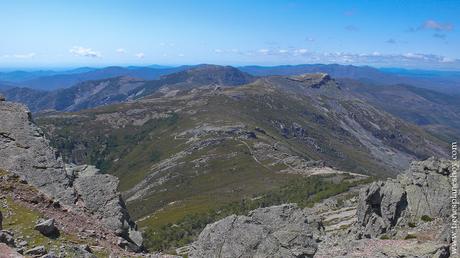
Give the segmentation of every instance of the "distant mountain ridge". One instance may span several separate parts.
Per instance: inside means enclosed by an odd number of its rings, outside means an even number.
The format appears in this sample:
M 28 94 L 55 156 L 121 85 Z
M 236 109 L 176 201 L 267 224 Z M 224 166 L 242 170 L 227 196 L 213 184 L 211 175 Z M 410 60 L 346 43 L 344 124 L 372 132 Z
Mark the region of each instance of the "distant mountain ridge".
M 33 112 L 37 112 L 45 110 L 70 111 L 76 111 L 125 101 L 139 98 L 153 93 L 162 87 L 186 89 L 197 86 L 210 85 L 233 86 L 245 84 L 255 81 L 255 77 L 229 66 L 204 65 L 200 65 L 163 76 L 156 80 L 147 80 L 124 76 L 105 79 L 84 81 L 69 88 L 48 91 L 26 88 L 13 87 L 0 90 L 8 100 L 26 104 Z M 115 72 L 125 68 L 113 68 Z M 182 69 L 174 68 L 169 72 Z M 135 70 L 138 75 L 141 70 Z
M 387 85 L 400 84 L 406 84 L 429 89 L 441 92 L 460 95 L 460 72 L 456 71 L 445 71 L 413 70 L 398 68 L 376 68 L 368 66 L 343 65 L 335 64 L 301 64 L 299 65 L 259 66 L 242 66 L 237 68 L 242 71 L 255 76 L 284 75 L 295 75 L 307 73 L 315 73 L 322 72 L 330 74 L 333 78 L 345 78 L 359 80 L 364 82 Z M 151 65 L 149 66 L 130 66 L 126 67 L 116 66 L 101 68 L 82 67 L 66 71 L 53 71 L 49 70 L 39 71 L 26 71 L 0 72 L 0 88 L 4 85 L 12 85 L 37 89 L 51 90 L 70 87 L 78 83 L 89 80 L 107 79 L 113 77 L 125 76 L 148 80 L 158 79 L 162 76 L 192 68 L 201 65 L 188 65 L 172 67 L 172 66 Z
M 275 75 L 293 75 L 305 73 L 313 73 L 322 72 L 330 74 L 333 78 L 344 78 L 357 80 L 368 83 L 384 85 L 405 84 L 411 85 L 436 91 L 451 94 L 460 95 L 460 73 L 456 72 L 427 71 L 423 72 L 419 71 L 400 69 L 379 69 L 368 66 L 340 65 L 338 64 L 303 64 L 301 65 L 287 65 L 267 67 L 265 66 L 248 66 L 240 67 L 241 70 L 251 74 L 260 76 Z M 434 74 L 439 76 L 426 76 L 429 74 Z

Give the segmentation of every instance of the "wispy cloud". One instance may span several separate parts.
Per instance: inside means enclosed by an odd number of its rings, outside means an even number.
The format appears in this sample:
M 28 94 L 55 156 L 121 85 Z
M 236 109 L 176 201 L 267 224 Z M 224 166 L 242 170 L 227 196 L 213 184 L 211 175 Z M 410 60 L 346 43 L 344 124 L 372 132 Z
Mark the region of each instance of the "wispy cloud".
M 263 55 L 266 55 L 270 53 L 270 50 L 268 49 L 259 49 L 258 52 Z
M 251 51 L 239 52 L 243 55 L 254 57 L 272 58 L 276 59 L 281 58 L 286 62 L 290 62 L 289 60 L 296 63 L 303 62 L 307 63 L 311 62 L 324 63 L 360 64 L 388 66 L 393 66 L 397 65 L 405 67 L 424 67 L 460 67 L 460 59 L 437 55 L 412 52 L 393 54 L 387 54 L 376 51 L 368 53 L 327 52 L 320 52 L 310 51 L 304 48 L 299 48 L 277 49 L 279 48 L 269 49 L 264 48 Z
M 11 56 L 18 59 L 28 59 L 32 58 L 36 56 L 36 53 L 30 52 L 32 53 L 19 54 L 15 54 Z
M 136 57 L 140 59 L 143 59 L 145 56 L 146 55 L 142 52 L 135 54 L 135 58 Z
M 124 54 L 126 53 L 126 50 L 123 48 L 119 48 L 115 50 L 117 53 Z
M 451 31 L 454 29 L 454 25 L 451 23 L 441 23 L 434 20 L 428 20 L 423 23 L 423 24 L 419 26 L 419 29 L 423 29 L 441 31 Z
M 313 42 L 316 40 L 312 37 L 306 37 L 306 39 L 304 39 L 308 42 Z
M 446 34 L 442 33 L 435 33 L 434 32 L 433 37 L 441 39 L 444 39 L 448 36 Z
M 354 9 L 350 9 L 352 10 L 348 10 L 343 13 L 345 16 L 354 16 L 356 14 L 356 10 Z
M 359 29 L 359 28 L 353 25 L 348 25 L 344 27 L 345 30 L 352 31 L 358 31 Z
M 68 51 L 71 53 L 76 56 L 87 57 L 98 58 L 102 56 L 100 52 L 92 50 L 91 48 L 87 48 L 79 46 L 74 46 Z
M 0 58 L 11 59 L 28 59 L 32 58 L 36 56 L 36 53 L 31 52 L 29 53 L 8 54 L 1 55 Z
M 387 40 L 386 39 L 385 43 L 392 44 L 396 44 L 397 42 L 395 39 L 391 38 Z

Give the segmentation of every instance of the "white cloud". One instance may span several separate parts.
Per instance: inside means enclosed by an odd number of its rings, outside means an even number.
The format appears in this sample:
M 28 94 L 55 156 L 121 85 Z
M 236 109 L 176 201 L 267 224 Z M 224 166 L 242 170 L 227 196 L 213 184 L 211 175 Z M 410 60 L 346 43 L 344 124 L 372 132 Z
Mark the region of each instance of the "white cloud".
M 122 54 L 126 53 L 126 50 L 123 48 L 119 48 L 115 50 L 116 52 Z
M 307 37 L 306 40 L 306 41 L 310 42 L 314 42 L 315 40 L 315 39 L 311 37 Z
M 440 59 L 440 62 L 445 63 L 454 63 L 456 60 L 452 58 L 445 57 L 442 57 L 441 61 Z
M 36 56 L 36 53 L 30 52 L 32 53 L 19 54 L 15 54 L 11 56 L 18 59 L 27 59 L 32 58 Z
M 92 50 L 91 48 L 87 48 L 79 46 L 74 46 L 68 51 L 71 53 L 76 56 L 88 57 L 97 58 L 101 57 L 101 53 L 97 51 Z
M 181 53 L 177 55 L 180 57 L 184 57 L 186 55 L 182 53 Z
M 421 54 L 413 53 L 406 53 L 401 55 L 404 56 L 402 57 L 413 59 L 425 59 L 425 55 Z
M 136 57 L 140 59 L 143 59 L 145 56 L 146 55 L 142 52 L 135 54 Z
M 258 52 L 264 55 L 266 55 L 270 52 L 269 49 L 259 49 Z
M 417 53 L 410 52 L 406 53 L 392 54 L 382 53 L 378 51 L 367 53 L 326 52 L 318 52 L 310 51 L 304 48 L 294 49 L 264 49 L 266 48 L 241 52 L 241 54 L 251 57 L 258 56 L 262 57 L 283 58 L 284 62 L 301 63 L 308 63 L 312 62 L 317 63 L 335 63 L 363 65 L 392 66 L 433 67 L 449 67 L 459 69 L 460 67 L 460 59 L 431 54 Z
M 221 49 L 215 49 L 214 52 L 217 53 L 221 53 L 224 51 Z
M 348 25 L 344 27 L 346 30 L 351 31 L 358 31 L 359 29 L 359 28 L 353 25 Z
M 449 23 L 442 23 L 432 20 L 427 20 L 418 28 L 421 29 L 427 29 L 439 31 L 449 31 L 453 30 L 454 26 L 453 24 Z
M 159 45 L 163 47 L 174 47 L 175 45 L 175 43 L 161 42 Z

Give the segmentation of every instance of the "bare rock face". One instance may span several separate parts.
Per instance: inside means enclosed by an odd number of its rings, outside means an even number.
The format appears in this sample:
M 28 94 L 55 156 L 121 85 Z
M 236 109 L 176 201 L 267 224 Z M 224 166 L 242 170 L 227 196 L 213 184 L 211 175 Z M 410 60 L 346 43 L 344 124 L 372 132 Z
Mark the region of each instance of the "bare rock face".
M 30 112 L 24 105 L 2 101 L 0 101 L 0 168 L 15 174 L 22 178 L 45 194 L 67 206 L 87 211 L 95 216 L 109 229 L 113 230 L 136 246 L 133 251 L 139 251 L 143 249 L 142 244 L 143 240 L 141 233 L 137 231 L 135 223 L 131 220 L 124 203 L 117 191 L 118 179 L 114 176 L 102 174 L 93 166 L 66 167 L 63 161 L 49 144 L 41 130 L 32 121 Z
M 24 105 L 2 101 L 0 104 L 0 167 L 19 176 L 48 195 L 57 199 L 61 202 L 68 205 L 72 204 L 75 197 L 74 191 L 71 187 L 72 183 L 72 179 L 65 173 L 63 161 L 59 158 L 54 149 L 49 146 L 49 142 L 45 139 L 42 131 L 32 122 L 30 112 Z
M 192 246 L 190 257 L 313 257 L 317 249 L 317 237 L 320 233 L 322 229 L 321 224 L 313 217 L 308 217 L 303 210 L 292 204 L 275 206 L 253 210 L 248 216 L 239 216 L 233 215 L 209 225 L 203 230 L 198 239 Z
M 357 212 L 358 220 L 358 226 L 361 226 L 359 237 L 376 237 L 393 229 L 398 226 L 404 226 L 411 222 L 416 222 L 420 220 L 422 216 L 427 216 L 431 218 L 440 218 L 447 219 L 450 214 L 450 193 L 451 185 L 449 179 L 451 171 L 451 161 L 434 158 L 430 158 L 424 161 L 416 161 L 412 163 L 408 171 L 400 175 L 395 179 L 390 179 L 386 181 L 375 182 L 361 191 Z
M 125 204 L 117 190 L 119 180 L 114 176 L 106 174 L 100 174 L 98 169 L 93 166 L 84 165 L 82 166 L 75 166 L 67 169 L 73 173 L 75 177 L 74 186 L 78 197 L 77 204 L 83 207 L 91 213 L 96 214 L 105 225 L 110 229 L 114 231 L 125 239 L 131 240 L 129 241 L 135 245 L 129 245 L 133 251 L 140 251 L 143 247 L 142 243 L 143 239 L 141 233 L 137 231 L 136 225 L 131 219 L 126 208 Z

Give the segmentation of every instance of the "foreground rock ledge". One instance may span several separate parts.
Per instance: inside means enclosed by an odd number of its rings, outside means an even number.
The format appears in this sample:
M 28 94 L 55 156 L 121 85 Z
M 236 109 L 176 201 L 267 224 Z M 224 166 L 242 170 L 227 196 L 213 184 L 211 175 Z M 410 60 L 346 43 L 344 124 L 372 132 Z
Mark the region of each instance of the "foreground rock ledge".
M 118 179 L 112 175 L 99 174 L 96 168 L 89 166 L 66 166 L 55 150 L 51 147 L 40 128 L 33 123 L 30 111 L 22 104 L 0 101 L 0 168 L 15 174 L 45 194 L 71 209 L 79 209 L 94 215 L 108 228 L 114 231 L 120 236 L 132 243 L 133 251 L 139 251 L 143 249 L 141 233 L 137 231 L 135 223 L 131 220 L 124 203 L 117 191 Z
M 323 228 L 313 217 L 309 218 L 304 212 L 294 204 L 284 205 L 257 209 L 253 211 L 247 216 L 238 216 L 232 215 L 212 224 L 208 225 L 199 236 L 198 240 L 193 244 L 190 257 L 313 257 L 317 249 L 317 244 L 314 235 L 318 235 Z
M 320 204 L 312 208 L 302 209 L 293 204 L 269 207 L 254 210 L 247 216 L 230 216 L 207 226 L 192 245 L 189 255 L 193 257 L 317 257 L 321 258 L 338 257 L 406 257 L 443 258 L 450 257 L 449 245 L 450 241 L 449 231 L 450 197 L 451 185 L 449 181 L 452 165 L 451 161 L 434 158 L 430 158 L 424 161 L 413 161 L 410 168 L 395 179 L 375 182 L 361 188 L 356 212 L 357 220 L 347 228 L 330 231 L 324 230 L 321 213 Z M 328 203 L 334 199 L 330 198 L 322 203 Z M 340 211 L 342 207 L 336 206 L 336 211 Z

